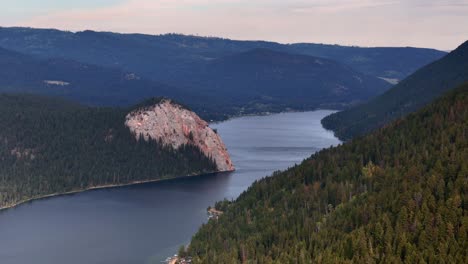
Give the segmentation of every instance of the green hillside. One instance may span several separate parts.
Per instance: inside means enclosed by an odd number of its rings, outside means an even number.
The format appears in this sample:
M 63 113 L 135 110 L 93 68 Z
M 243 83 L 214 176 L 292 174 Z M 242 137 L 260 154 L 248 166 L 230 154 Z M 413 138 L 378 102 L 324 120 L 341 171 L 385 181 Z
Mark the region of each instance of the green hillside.
M 416 111 L 436 98 L 448 90 L 459 85 L 468 80 L 468 41 L 441 59 L 422 68 L 386 92 L 366 103 L 357 106 L 345 111 L 333 114 L 323 119 L 322 122 L 325 128 L 333 130 L 338 137 L 343 140 L 347 140 L 352 138 L 369 132 L 409 113 Z
M 403 79 L 420 68 L 446 55 L 446 53 L 441 51 L 430 49 L 407 47 L 363 47 L 302 43 L 290 45 L 291 50 L 298 53 L 326 58 L 337 61 L 349 66 L 358 71 L 373 76 L 399 80 Z
M 227 202 L 218 203 L 217 208 L 225 212 L 218 220 L 209 220 L 193 238 L 187 253 L 194 258 L 195 263 L 466 263 L 468 258 L 468 215 L 466 210 L 468 187 L 468 82 L 421 110 L 369 135 L 333 148 L 323 150 L 296 166 L 255 183 L 233 203 Z
M 381 94 L 392 86 L 388 83 L 375 77 L 363 74 L 334 61 L 322 58 L 276 51 L 268 49 L 255 49 L 249 51 L 213 60 L 204 66 L 194 70 L 189 74 L 175 82 L 177 87 L 198 87 L 194 89 L 205 96 L 207 105 L 213 102 L 222 102 L 220 109 L 230 105 L 234 109 L 238 109 L 238 113 L 278 112 L 286 109 L 305 110 L 320 108 L 331 108 L 342 109 L 347 106 L 362 102 Z
M 64 59 L 40 59 L 34 56 L 23 54 L 10 50 L 0 48 L 0 82 L 0 92 L 7 93 L 28 93 L 45 95 L 60 96 L 87 105 L 112 106 L 128 106 L 154 96 L 162 96 L 173 97 L 178 95 L 173 87 L 146 80 L 133 73 L 122 71 L 116 68 L 107 68 Z
M 0 208 L 15 204 L 21 201 L 50 194 L 81 190 L 97 186 L 128 183 L 136 181 L 154 180 L 186 175 L 198 174 L 216 171 L 216 165 L 202 154 L 199 149 L 191 146 L 184 146 L 176 151 L 155 141 L 136 140 L 124 123 L 127 109 L 111 108 L 89 108 L 56 99 L 29 95 L 0 95 Z
M 445 55 L 445 52 L 432 49 L 414 48 L 396 48 L 392 47 L 370 48 L 306 43 L 292 44 L 285 44 L 263 41 L 241 41 L 222 38 L 193 36 L 174 34 L 157 35 L 133 34 L 123 34 L 91 31 L 73 32 L 50 29 L 20 28 L 12 28 L 0 27 L 0 46 L 27 54 L 32 54 L 45 58 L 66 58 L 81 62 L 104 66 L 118 67 L 145 77 L 171 84 L 171 81 L 180 79 L 182 75 L 195 70 L 209 61 L 259 48 L 326 58 L 348 66 L 359 72 L 376 77 L 382 77 L 402 79 L 409 75 L 419 68 Z
M 386 91 L 391 85 L 380 79 L 357 72 L 336 62 L 325 59 L 302 55 L 298 55 L 263 49 L 259 49 L 212 61 L 203 67 L 194 68 L 188 75 L 178 75 L 176 86 L 169 86 L 143 78 L 134 73 L 122 71 L 116 68 L 108 68 L 65 59 L 40 59 L 34 56 L 0 48 L 0 92 L 28 93 L 59 96 L 87 105 L 100 106 L 128 106 L 145 99 L 157 96 L 169 97 L 185 103 L 204 118 L 211 120 L 222 120 L 235 115 L 268 112 L 278 112 L 290 109 L 305 110 L 320 108 L 341 108 L 368 100 Z

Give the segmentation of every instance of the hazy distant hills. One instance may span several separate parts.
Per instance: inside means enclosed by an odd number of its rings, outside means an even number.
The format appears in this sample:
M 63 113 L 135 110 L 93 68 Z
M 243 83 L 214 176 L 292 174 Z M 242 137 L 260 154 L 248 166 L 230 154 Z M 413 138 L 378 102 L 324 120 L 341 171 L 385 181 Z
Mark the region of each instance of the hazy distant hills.
M 0 92 L 33 93 L 63 96 L 90 105 L 128 105 L 156 94 L 169 96 L 174 93 L 168 86 L 151 81 L 142 80 L 138 75 L 124 72 L 118 69 L 104 67 L 80 63 L 75 61 L 63 59 L 39 59 L 31 56 L 0 48 Z
M 135 73 L 123 71 L 116 67 L 106 67 L 78 62 L 70 59 L 56 58 L 43 58 L 36 55 L 28 55 L 0 48 L 0 65 L 3 69 L 0 73 L 0 92 L 10 92 L 33 93 L 62 96 L 89 105 L 120 106 L 131 105 L 145 98 L 156 96 L 164 96 L 174 98 L 186 104 L 206 119 L 220 120 L 232 115 L 263 112 L 277 112 L 287 109 L 304 110 L 313 109 L 318 107 L 339 108 L 360 102 L 381 93 L 391 86 L 380 79 L 357 72 L 347 66 L 325 59 L 258 48 L 212 60 L 189 71 L 179 73 L 178 78 L 173 80 L 170 86 L 149 79 Z
M 165 35 L 123 34 L 88 31 L 74 33 L 56 30 L 23 28 L 0 28 L 0 46 L 6 48 L 44 57 L 62 57 L 88 63 L 107 66 L 116 66 L 159 81 L 165 81 L 177 78 L 181 72 L 190 71 L 195 67 L 214 59 L 257 48 L 265 48 L 274 50 L 328 58 L 347 65 L 360 72 L 378 77 L 395 78 L 401 79 L 412 73 L 417 69 L 443 56 L 445 52 L 430 49 L 408 48 L 364 48 L 317 44 L 298 44 L 286 45 L 272 42 L 258 41 L 240 41 L 217 38 L 211 38 L 171 34 Z
M 396 78 L 408 75 L 417 68 L 442 56 L 443 52 L 426 49 L 404 48 L 363 48 L 313 44 L 299 44 L 285 45 L 273 42 L 255 41 L 241 41 L 170 34 L 157 36 L 138 34 L 123 34 L 88 31 L 74 33 L 56 30 L 21 28 L 0 28 L 0 47 L 21 53 L 10 55 L 4 50 L 0 53 L 2 68 L 0 84 L 0 91 L 17 92 L 28 92 L 63 96 L 86 104 L 99 105 L 131 105 L 145 98 L 156 96 L 167 96 L 184 103 L 206 119 L 220 120 L 232 115 L 288 110 L 307 110 L 319 107 L 340 109 L 364 101 L 385 91 L 390 85 L 377 77 Z
M 223 98 L 218 99 L 229 104 L 233 101 L 247 108 L 253 106 L 258 109 L 262 108 L 266 111 L 282 106 L 303 109 L 314 107 L 325 107 L 338 108 L 373 97 L 385 91 L 390 85 L 384 81 L 374 77 L 365 75 L 334 61 L 321 58 L 275 51 L 261 48 L 248 51 L 213 60 L 209 63 L 177 81 L 175 86 L 191 86 L 206 94 L 222 94 Z
M 82 63 L 67 59 L 43 59 L 0 48 L 0 88 L 0 92 L 32 93 L 61 96 L 89 105 L 120 106 L 130 105 L 148 97 L 163 96 L 174 98 L 185 103 L 203 116 L 212 119 L 221 119 L 226 116 L 244 113 L 271 111 L 280 111 L 288 108 L 301 110 L 322 107 L 340 108 L 349 104 L 361 101 L 381 93 L 391 85 L 379 79 L 356 72 L 350 68 L 329 60 L 302 55 L 297 55 L 262 49 L 258 49 L 214 60 L 205 66 L 194 69 L 190 74 L 181 75 L 180 80 L 174 82 L 176 86 L 169 86 L 143 78 L 136 74 L 122 71 L 117 68 L 105 67 Z
M 311 44 L 303 43 L 305 44 L 295 44 L 291 45 L 292 50 L 295 52 L 313 56 L 317 56 L 327 58 L 338 61 L 355 69 L 361 72 L 378 77 L 401 80 L 425 65 L 444 56 L 446 53 L 438 50 L 430 49 L 406 47 L 399 48 L 393 47 L 382 47 L 372 48 L 352 47 L 333 45 Z
M 322 120 L 323 125 L 327 128 L 335 131 L 336 135 L 342 139 L 349 139 L 368 132 L 406 114 L 417 110 L 445 92 L 468 80 L 468 41 L 441 59 L 422 68 L 383 94 L 365 104 L 360 105 L 345 111 L 333 114 L 327 117 Z
M 206 98 L 189 90 L 183 90 L 154 81 L 143 78 L 134 73 L 122 71 L 118 68 L 105 67 L 77 62 L 73 60 L 56 58 L 45 59 L 0 48 L 0 93 L 38 94 L 52 96 L 60 96 L 89 106 L 119 106 L 128 107 L 149 98 L 157 96 L 174 98 L 183 102 L 187 102 L 194 111 L 199 112 L 205 117 L 217 119 L 223 119 L 226 114 L 222 112 L 217 112 L 214 103 L 205 106 Z

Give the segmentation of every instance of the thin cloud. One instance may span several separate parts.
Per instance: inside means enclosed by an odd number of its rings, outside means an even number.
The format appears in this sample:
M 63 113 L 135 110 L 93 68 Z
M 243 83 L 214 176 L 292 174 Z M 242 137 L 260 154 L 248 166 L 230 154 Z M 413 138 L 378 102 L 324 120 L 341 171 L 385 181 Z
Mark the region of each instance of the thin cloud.
M 323 1 L 317 0 L 319 1 L 312 1 L 304 2 L 296 4 L 296 6 L 292 8 L 292 11 L 302 13 L 315 13 L 319 12 L 336 13 L 353 10 L 356 10 L 364 8 L 371 8 L 382 7 L 399 4 L 401 1 L 386 1 L 358 0 L 345 0 L 340 1 L 336 0 Z
M 14 25 L 40 27 L 49 27 L 76 31 L 90 29 L 105 31 L 136 32 L 155 34 L 172 32 L 226 37 L 240 39 L 263 39 L 284 42 L 314 42 L 369 46 L 407 46 L 434 47 L 445 50 L 452 49 L 468 38 L 468 21 L 466 1 L 402 0 L 251 0 L 128 0 L 115 4 L 92 9 L 60 10 L 52 10 L 43 15 L 38 15 L 13 23 Z

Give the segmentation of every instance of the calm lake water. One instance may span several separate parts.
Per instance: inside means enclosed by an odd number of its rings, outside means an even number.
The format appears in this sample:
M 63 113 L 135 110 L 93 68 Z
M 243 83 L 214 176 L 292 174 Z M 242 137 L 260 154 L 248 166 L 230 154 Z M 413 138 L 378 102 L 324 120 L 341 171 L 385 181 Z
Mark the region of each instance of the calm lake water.
M 99 190 L 35 201 L 4 211 L 0 211 L 0 264 L 24 264 L 28 263 L 41 264 L 82 264 L 159 263 L 167 257 L 177 252 L 180 245 L 187 244 L 192 236 L 207 219 L 206 208 L 222 198 L 234 199 L 256 180 L 271 174 L 274 170 L 285 169 L 301 161 L 318 150 L 340 143 L 331 132 L 323 130 L 319 120 L 333 111 L 322 110 L 310 112 L 277 114 L 269 116 L 255 116 L 238 118 L 210 126 L 216 128 L 226 144 L 237 169 L 235 172 L 191 177 L 133 186 Z

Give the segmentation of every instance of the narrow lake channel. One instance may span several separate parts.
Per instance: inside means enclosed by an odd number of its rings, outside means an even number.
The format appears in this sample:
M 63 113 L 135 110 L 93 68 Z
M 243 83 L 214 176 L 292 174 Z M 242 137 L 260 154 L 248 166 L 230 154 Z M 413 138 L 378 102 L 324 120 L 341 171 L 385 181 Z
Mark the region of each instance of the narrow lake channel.
M 341 143 L 331 132 L 324 130 L 320 123 L 321 119 L 334 111 L 318 110 L 318 111 L 276 114 L 268 116 L 256 116 L 242 117 L 211 125 L 217 129 L 228 148 L 237 170 L 233 172 L 184 178 L 125 187 L 97 190 L 30 202 L 15 208 L 0 212 L 0 264 L 23 264 L 27 263 L 44 264 L 100 264 L 159 263 L 167 257 L 173 255 L 181 245 L 188 243 L 201 224 L 207 221 L 206 207 L 223 198 L 234 199 L 256 180 L 269 175 L 276 170 L 284 170 L 323 148 Z

